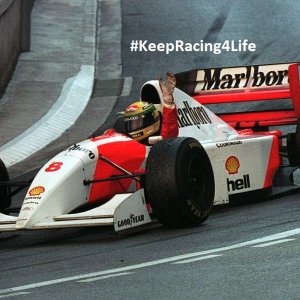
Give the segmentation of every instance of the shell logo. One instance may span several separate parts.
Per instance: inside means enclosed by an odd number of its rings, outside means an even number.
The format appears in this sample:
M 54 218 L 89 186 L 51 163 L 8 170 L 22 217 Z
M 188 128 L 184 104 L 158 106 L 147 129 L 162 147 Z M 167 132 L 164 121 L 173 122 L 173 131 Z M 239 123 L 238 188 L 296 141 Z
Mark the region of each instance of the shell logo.
M 44 192 L 45 190 L 46 189 L 42 186 L 37 186 L 33 188 L 28 192 L 30 196 L 38 196 Z
M 227 158 L 225 165 L 226 169 L 230 175 L 235 174 L 239 173 L 238 172 L 238 168 L 239 170 L 240 164 L 238 158 L 234 156 L 231 156 Z

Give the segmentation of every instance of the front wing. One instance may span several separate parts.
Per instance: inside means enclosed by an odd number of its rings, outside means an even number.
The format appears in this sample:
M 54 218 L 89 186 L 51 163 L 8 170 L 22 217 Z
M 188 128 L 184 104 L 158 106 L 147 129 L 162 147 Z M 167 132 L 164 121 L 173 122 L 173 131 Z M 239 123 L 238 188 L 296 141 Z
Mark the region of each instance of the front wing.
M 96 226 L 106 226 L 108 225 L 113 226 L 116 232 L 143 225 L 151 222 L 151 219 L 147 209 L 143 189 L 142 189 L 134 193 L 120 194 L 114 196 L 113 198 L 103 205 L 84 212 L 72 214 L 66 214 L 54 217 L 52 222 L 45 222 L 41 221 L 36 223 L 30 228 L 25 228 L 31 230 L 59 228 L 81 227 Z M 0 213 L 0 232 L 5 231 L 10 231 L 23 230 L 26 229 L 18 226 L 18 216 L 11 216 Z

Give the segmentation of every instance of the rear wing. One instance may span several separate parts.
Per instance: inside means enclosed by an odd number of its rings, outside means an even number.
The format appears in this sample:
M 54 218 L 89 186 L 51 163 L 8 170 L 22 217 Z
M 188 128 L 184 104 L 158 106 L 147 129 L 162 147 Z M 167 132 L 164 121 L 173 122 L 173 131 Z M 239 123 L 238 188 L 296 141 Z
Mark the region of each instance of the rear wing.
M 256 111 L 233 113 L 223 113 L 217 115 L 231 126 L 238 129 L 247 128 L 286 125 L 296 124 L 300 114 L 300 88 L 299 77 L 300 65 L 297 63 L 285 63 L 287 64 L 263 65 L 257 65 L 238 67 L 207 69 L 194 70 L 175 74 L 177 82 L 176 87 L 188 94 L 202 104 L 217 104 L 256 101 L 291 99 L 292 105 L 292 109 Z

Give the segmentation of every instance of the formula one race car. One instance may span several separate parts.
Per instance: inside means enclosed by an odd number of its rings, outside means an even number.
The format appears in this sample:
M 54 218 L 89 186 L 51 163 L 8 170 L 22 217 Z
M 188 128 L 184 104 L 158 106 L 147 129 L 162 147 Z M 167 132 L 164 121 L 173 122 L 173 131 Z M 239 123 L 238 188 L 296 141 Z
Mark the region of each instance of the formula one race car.
M 228 203 L 232 196 L 271 191 L 274 176 L 282 163 L 282 155 L 287 157 L 291 166 L 298 166 L 300 161 L 299 124 L 295 133 L 290 133 L 285 136 L 278 130 L 269 130 L 270 126 L 292 125 L 297 124 L 300 112 L 299 64 L 294 64 L 269 65 L 197 70 L 176 74 L 177 87 L 173 93 L 178 112 L 179 138 L 163 140 L 152 139 L 153 146 L 146 146 L 133 140 L 124 134 L 109 130 L 100 136 L 94 137 L 71 146 L 57 155 L 42 167 L 31 183 L 17 217 L 10 212 L 11 197 L 15 192 L 10 189 L 19 183 L 10 181 L 4 163 L 0 164 L 0 231 L 59 228 L 81 226 L 114 225 L 116 232 L 151 222 L 151 211 L 161 223 L 169 227 L 195 226 L 208 218 L 213 205 Z M 290 97 L 293 106 L 288 109 L 235 113 L 217 115 L 201 104 L 276 100 Z M 141 88 L 141 99 L 153 103 L 161 110 L 162 96 L 158 81 L 149 81 Z M 286 136 L 287 142 L 282 142 Z

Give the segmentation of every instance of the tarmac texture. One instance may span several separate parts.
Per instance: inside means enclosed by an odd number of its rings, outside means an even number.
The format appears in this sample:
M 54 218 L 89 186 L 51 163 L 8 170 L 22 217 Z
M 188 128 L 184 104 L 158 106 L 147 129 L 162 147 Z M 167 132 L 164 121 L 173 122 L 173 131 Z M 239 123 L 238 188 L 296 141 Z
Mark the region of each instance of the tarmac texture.
M 9 168 L 43 148 L 64 133 L 66 129 L 73 125 L 86 107 L 92 93 L 94 80 L 96 42 L 97 0 L 56 0 L 52 1 L 36 0 L 32 12 L 32 22 L 31 51 L 21 54 L 12 79 L 9 84 L 4 95 L 0 100 L 0 156 Z M 39 131 L 41 127 L 49 136 L 44 138 Z M 61 112 L 60 119 L 54 116 Z
M 56 154 L 77 142 L 86 139 L 95 134 L 100 134 L 109 127 L 114 120 L 115 107 L 123 109 L 126 104 L 121 100 L 131 93 L 132 77 L 122 77 L 123 68 L 121 57 L 121 26 L 122 22 L 121 9 L 121 4 L 119 0 L 56 0 L 52 1 L 40 0 L 35 0 L 32 15 L 32 22 L 31 51 L 27 53 L 22 53 L 12 79 L 8 86 L 5 94 L 0 100 L 0 157 L 6 164 L 11 178 L 33 171 L 32 174 Z M 122 96 L 119 106 L 115 105 L 120 96 Z

